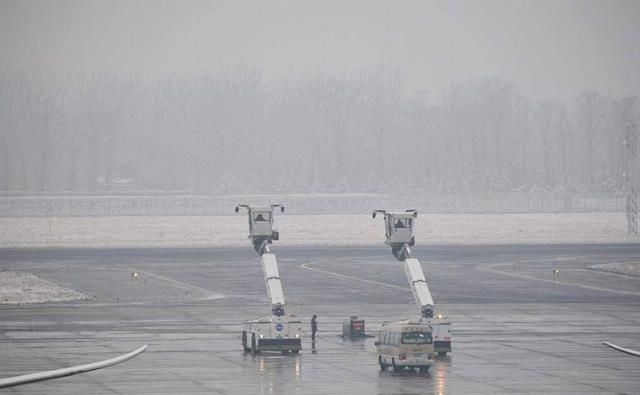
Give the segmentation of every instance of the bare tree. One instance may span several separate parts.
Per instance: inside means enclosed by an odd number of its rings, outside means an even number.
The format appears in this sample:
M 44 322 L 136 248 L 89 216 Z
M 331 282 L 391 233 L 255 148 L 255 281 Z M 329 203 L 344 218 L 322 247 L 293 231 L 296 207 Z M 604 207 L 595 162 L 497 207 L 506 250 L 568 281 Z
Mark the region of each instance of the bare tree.
M 8 191 L 12 188 L 10 180 L 12 175 L 11 164 L 10 151 L 13 145 L 10 139 L 11 132 L 9 123 L 12 117 L 12 111 L 15 99 L 9 97 L 14 93 L 10 91 L 10 82 L 7 73 L 0 70 L 0 145 L 2 149 L 0 152 L 0 168 L 3 170 L 0 176 L 0 189 Z
M 388 174 L 390 157 L 389 153 L 385 151 L 387 138 L 395 134 L 394 126 L 400 113 L 400 109 L 405 95 L 404 86 L 404 82 L 398 70 L 388 65 L 381 65 L 368 75 L 367 81 L 366 104 L 371 112 L 370 119 L 373 131 L 375 149 L 373 154 L 374 168 L 379 174 L 386 178 Z
M 545 186 L 550 186 L 553 184 L 552 175 L 552 167 L 553 147 L 551 137 L 552 136 L 556 113 L 555 105 L 550 101 L 545 101 L 540 104 L 536 110 L 535 117 L 538 131 L 541 139 L 542 153 L 542 164 L 544 169 L 543 176 L 543 181 Z
M 594 171 L 595 153 L 594 146 L 597 134 L 602 128 L 604 101 L 604 97 L 596 91 L 584 91 L 575 99 L 577 121 L 585 138 L 586 148 L 586 154 L 584 158 L 586 169 L 586 180 L 589 185 L 593 185 L 595 180 L 594 177 Z
M 30 114 L 33 122 L 34 142 L 38 148 L 39 161 L 37 189 L 45 192 L 50 186 L 50 180 L 53 173 L 53 159 L 56 153 L 56 147 L 62 134 L 62 124 L 66 115 L 64 109 L 70 96 L 64 82 L 60 77 L 50 74 L 45 76 L 33 77 L 29 83 L 25 83 L 25 87 L 28 91 Z
M 457 178 L 466 173 L 467 169 L 467 155 L 465 155 L 465 149 L 467 137 L 467 130 L 463 125 L 463 121 L 462 117 L 464 112 L 463 95 L 463 86 L 453 85 L 449 90 L 443 101 L 444 113 L 445 120 L 443 133 L 447 136 L 453 135 L 454 139 L 445 137 L 445 145 L 452 155 L 448 158 L 450 162 L 454 162 L 451 167 L 458 170 Z M 468 132 L 473 133 L 474 129 Z
M 568 161 L 568 146 L 571 139 L 571 127 L 565 105 L 559 102 L 557 106 L 556 131 L 556 139 L 558 143 L 558 150 L 560 157 L 560 166 L 562 177 L 563 189 L 566 191 L 568 187 L 569 172 Z
M 495 169 L 499 172 L 503 171 L 505 167 L 509 167 L 510 155 L 505 155 L 507 149 L 505 135 L 511 124 L 513 113 L 514 102 L 518 94 L 515 87 L 512 83 L 493 78 L 484 80 L 480 89 L 480 94 L 484 103 L 489 122 L 492 137 L 492 141 L 491 145 L 493 149 L 492 153 L 495 165 Z
M 620 98 L 612 101 L 611 108 L 611 120 L 607 124 L 609 143 L 609 148 L 608 152 L 610 160 L 609 164 L 611 169 L 612 177 L 615 181 L 616 186 L 620 191 L 625 187 L 623 174 L 625 171 L 625 164 L 624 162 L 626 158 L 625 147 L 622 143 L 625 139 L 625 135 L 626 129 L 630 123 L 636 122 L 636 115 L 638 98 L 634 96 Z
M 331 151 L 334 153 L 330 159 L 333 163 L 331 174 L 331 178 L 335 180 L 340 179 L 346 169 L 343 162 L 349 138 L 348 133 L 350 120 L 359 109 L 362 104 L 363 99 L 364 89 L 361 82 L 353 79 L 339 79 L 331 77 L 327 78 L 320 77 L 317 81 L 316 91 L 318 103 L 324 118 L 330 131 L 332 140 Z
M 409 140 L 413 149 L 411 150 L 412 156 L 417 164 L 417 170 L 428 178 L 432 178 L 435 172 L 438 171 L 434 147 L 436 144 L 436 139 L 433 133 L 433 126 L 434 120 L 433 109 L 429 108 L 427 101 L 427 91 L 416 92 L 415 96 L 408 101 L 406 107 L 406 117 L 411 121 L 412 128 L 409 134 L 413 136 Z

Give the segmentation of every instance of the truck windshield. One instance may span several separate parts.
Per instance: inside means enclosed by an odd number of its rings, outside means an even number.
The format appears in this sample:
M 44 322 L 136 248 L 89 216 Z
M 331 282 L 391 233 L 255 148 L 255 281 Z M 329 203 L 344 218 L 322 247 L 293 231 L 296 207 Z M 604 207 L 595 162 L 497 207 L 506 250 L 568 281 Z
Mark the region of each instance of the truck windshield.
M 432 344 L 432 338 L 431 333 L 421 332 L 408 332 L 402 334 L 402 344 Z
M 259 212 L 254 214 L 254 221 L 259 222 L 269 222 L 271 217 L 271 213 L 269 212 Z
M 412 221 L 411 218 L 398 218 L 400 219 L 396 219 L 394 227 L 397 229 L 406 228 L 410 228 L 411 226 Z

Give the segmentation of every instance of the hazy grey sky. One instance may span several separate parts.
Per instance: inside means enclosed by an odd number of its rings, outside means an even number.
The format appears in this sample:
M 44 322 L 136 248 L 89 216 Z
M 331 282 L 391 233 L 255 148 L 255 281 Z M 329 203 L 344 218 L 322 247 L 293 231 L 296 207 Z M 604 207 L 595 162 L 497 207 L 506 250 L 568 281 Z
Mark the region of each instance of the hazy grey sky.
M 237 65 L 253 67 L 264 71 L 267 77 L 277 78 L 289 73 L 305 75 L 319 71 L 348 72 L 370 68 L 379 64 L 396 65 L 415 88 L 437 92 L 448 84 L 486 76 L 496 76 L 514 81 L 525 94 L 536 98 L 571 95 L 587 88 L 618 95 L 640 93 L 640 0 L 617 1 L 572 0 L 568 1 L 234 1 L 132 1 L 58 0 L 54 1 L 0 0 L 0 66 L 6 68 L 29 68 L 63 70 L 102 70 L 151 75 L 170 73 L 210 72 Z

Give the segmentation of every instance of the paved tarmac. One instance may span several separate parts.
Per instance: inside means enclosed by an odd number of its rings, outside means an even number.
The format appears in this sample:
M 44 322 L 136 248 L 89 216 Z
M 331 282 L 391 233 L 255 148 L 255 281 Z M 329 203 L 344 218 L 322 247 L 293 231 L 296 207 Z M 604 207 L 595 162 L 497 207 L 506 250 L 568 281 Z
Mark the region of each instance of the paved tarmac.
M 5 393 L 48 394 L 301 393 L 382 393 L 387 394 L 550 393 L 565 394 L 640 393 L 640 359 L 606 348 L 601 342 L 610 341 L 624 347 L 640 349 L 640 278 L 589 270 L 590 265 L 612 262 L 637 262 L 640 258 L 640 245 L 491 246 L 414 248 L 414 254 L 422 263 L 439 311 L 447 315 L 454 325 L 454 352 L 436 362 L 429 374 L 379 372 L 373 339 L 350 341 L 339 337 L 342 321 L 355 314 L 365 319 L 368 332 L 373 334 L 383 321 L 417 316 L 417 311 L 402 267 L 385 248 L 279 248 L 275 244 L 287 303 L 287 311 L 307 319 L 317 312 L 320 330 L 314 350 L 305 338 L 300 355 L 265 354 L 253 356 L 242 352 L 240 344 L 241 321 L 270 313 L 259 260 L 250 247 L 233 249 L 27 250 L 0 250 L 0 270 L 24 270 L 93 296 L 91 301 L 14 306 L 0 305 L 0 377 L 59 368 L 106 359 L 149 343 L 148 351 L 135 359 L 100 371 L 11 388 Z M 130 279 L 133 271 L 140 273 L 137 281 Z

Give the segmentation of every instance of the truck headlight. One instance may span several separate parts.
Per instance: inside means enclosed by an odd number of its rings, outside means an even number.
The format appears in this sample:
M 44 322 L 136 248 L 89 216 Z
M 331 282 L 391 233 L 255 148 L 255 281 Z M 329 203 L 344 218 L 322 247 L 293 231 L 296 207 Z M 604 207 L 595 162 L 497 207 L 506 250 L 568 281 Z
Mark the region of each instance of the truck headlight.
M 297 334 L 296 332 L 295 336 L 296 338 L 300 338 L 300 334 Z
M 261 338 L 264 338 L 264 336 L 265 335 L 261 334 L 260 333 L 259 338 L 263 339 Z

